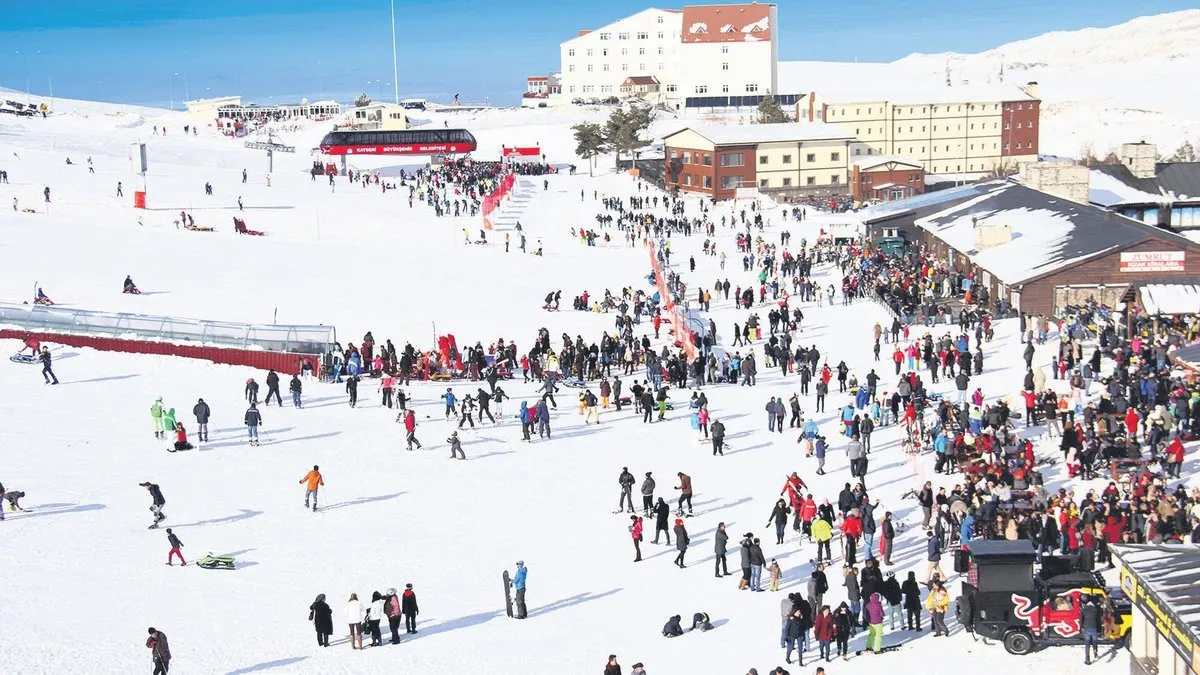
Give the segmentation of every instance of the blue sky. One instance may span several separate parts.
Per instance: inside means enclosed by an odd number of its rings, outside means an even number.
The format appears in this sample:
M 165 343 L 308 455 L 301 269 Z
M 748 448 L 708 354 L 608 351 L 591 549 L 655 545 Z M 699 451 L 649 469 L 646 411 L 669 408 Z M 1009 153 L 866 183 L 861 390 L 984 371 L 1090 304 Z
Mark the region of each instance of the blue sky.
M 58 0 L 50 2 L 0 0 L 0 86 L 24 91 L 27 77 L 33 92 L 64 97 L 166 106 L 183 98 L 237 94 L 262 102 L 333 96 L 347 101 L 363 90 L 378 98 L 391 98 L 392 71 L 388 0 L 198 0 Z M 513 105 L 524 88 L 524 76 L 551 72 L 558 67 L 558 44 L 584 28 L 595 28 L 649 6 L 643 2 L 620 0 L 601 2 L 533 0 L 507 4 L 474 0 L 396 1 L 401 95 L 444 100 L 458 92 L 464 101 L 492 100 Z M 1048 31 L 1117 24 L 1137 16 L 1195 7 L 1195 1 L 1170 0 L 1009 0 L 1002 4 L 931 0 L 900 4 L 878 0 L 843 3 L 779 1 L 781 59 L 887 61 L 915 52 L 978 51 Z M 651 5 L 678 8 L 684 3 Z

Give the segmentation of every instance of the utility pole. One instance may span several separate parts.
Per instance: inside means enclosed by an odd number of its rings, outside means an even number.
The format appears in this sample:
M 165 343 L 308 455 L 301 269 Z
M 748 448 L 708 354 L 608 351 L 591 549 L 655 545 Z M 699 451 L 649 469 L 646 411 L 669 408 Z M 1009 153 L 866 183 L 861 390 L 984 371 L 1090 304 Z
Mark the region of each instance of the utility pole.
M 392 35 L 393 57 L 393 65 L 394 77 L 393 77 L 395 104 L 399 105 L 398 82 L 398 63 L 396 41 L 395 16 L 394 4 L 395 0 L 391 0 L 391 23 Z
M 31 100 L 30 95 L 30 90 L 28 66 L 28 54 L 20 49 L 15 52 L 23 57 L 24 67 L 25 88 L 26 98 L 26 105 L 29 105 Z

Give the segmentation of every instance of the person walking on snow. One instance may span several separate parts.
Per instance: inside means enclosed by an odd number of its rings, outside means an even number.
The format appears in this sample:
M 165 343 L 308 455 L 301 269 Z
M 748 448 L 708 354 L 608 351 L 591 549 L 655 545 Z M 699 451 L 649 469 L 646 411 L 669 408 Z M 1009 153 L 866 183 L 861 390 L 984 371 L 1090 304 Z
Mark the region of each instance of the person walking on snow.
M 247 428 L 249 445 L 258 446 L 259 444 L 258 428 L 262 422 L 261 414 L 253 401 L 244 416 L 244 423 Z
M 43 347 L 39 358 L 43 365 L 42 373 L 47 384 L 55 385 L 60 384 L 51 367 L 52 357 L 48 347 Z
M 462 448 L 461 442 L 457 434 L 457 431 L 453 431 L 450 436 L 446 441 L 450 446 L 450 459 L 461 459 L 465 460 L 466 458 Z
M 685 568 L 684 559 L 690 540 L 682 519 L 675 519 L 674 531 L 676 538 L 676 546 L 678 553 L 673 563 L 682 569 Z
M 635 558 L 634 562 L 638 562 L 642 560 L 640 546 L 643 536 L 643 519 L 636 515 L 630 515 L 631 523 L 629 529 L 635 549 Z
M 289 384 L 289 389 L 294 407 L 298 409 L 302 407 L 301 395 L 302 391 L 302 383 L 297 375 L 294 374 Z
M 257 405 L 258 398 L 259 384 L 252 378 L 248 378 L 244 391 L 244 398 L 253 405 Z
M 407 449 L 412 452 L 414 443 L 418 449 L 422 447 L 415 435 L 415 431 L 417 424 L 414 411 L 410 409 L 403 412 L 403 418 L 406 435 Z
M 147 648 L 151 650 L 152 658 L 155 667 L 154 671 L 154 675 L 167 675 L 171 658 L 167 637 L 164 633 L 151 626 L 148 630 L 149 636 L 146 642 Z
M 168 536 L 168 541 L 171 548 L 168 555 L 168 565 L 173 567 L 173 560 L 176 555 L 181 561 L 182 566 L 186 566 L 186 561 L 183 556 L 181 550 L 183 544 L 176 535 L 174 535 L 171 528 L 167 528 L 166 532 Z
M 312 470 L 307 473 L 298 483 L 306 484 L 305 500 L 304 504 L 305 508 L 309 508 L 309 498 L 312 497 L 312 511 L 316 512 L 319 487 L 324 485 L 323 477 L 319 471 L 319 465 L 314 465 Z
M 282 406 L 279 388 L 279 376 L 272 368 L 268 373 L 265 380 L 268 387 L 268 392 L 265 398 L 264 406 L 268 406 L 273 396 L 274 396 L 278 406 Z
M 199 398 L 197 403 L 193 408 L 193 413 L 197 421 L 196 436 L 199 441 L 204 442 L 208 442 L 208 422 L 211 414 L 211 410 L 203 398 Z M 158 404 L 161 415 L 161 396 Z

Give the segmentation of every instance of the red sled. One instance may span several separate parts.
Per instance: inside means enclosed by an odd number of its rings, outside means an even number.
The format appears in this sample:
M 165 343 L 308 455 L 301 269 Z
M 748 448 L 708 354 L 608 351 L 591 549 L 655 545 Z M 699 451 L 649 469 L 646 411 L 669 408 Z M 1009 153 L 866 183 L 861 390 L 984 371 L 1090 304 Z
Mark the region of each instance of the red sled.
M 265 233 L 261 231 L 253 230 L 248 229 L 245 223 L 242 219 L 234 217 L 234 221 L 235 231 L 240 234 L 259 236 L 265 235 Z

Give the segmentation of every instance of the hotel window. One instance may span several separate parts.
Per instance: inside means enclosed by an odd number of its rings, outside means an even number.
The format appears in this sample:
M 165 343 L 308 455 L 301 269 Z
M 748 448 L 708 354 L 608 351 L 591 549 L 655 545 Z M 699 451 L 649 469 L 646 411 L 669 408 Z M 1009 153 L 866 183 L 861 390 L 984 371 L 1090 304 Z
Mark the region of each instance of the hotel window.
M 657 50 L 658 55 L 662 55 L 664 52 L 664 51 L 663 47 L 658 47 Z
M 806 179 L 806 184 L 811 186 L 816 184 L 816 180 L 815 176 L 808 176 Z
M 575 70 L 575 66 L 574 64 L 570 64 L 568 67 L 568 72 L 574 72 Z
M 758 84 L 747 84 L 745 89 L 746 93 L 756 93 L 758 90 Z
M 806 162 L 815 162 L 815 157 L 816 157 L 815 153 L 809 153 L 807 154 L 806 155 Z
M 721 88 L 722 93 L 729 93 L 729 85 L 727 84 L 723 84 Z
M 683 154 L 682 160 L 684 164 L 691 164 L 691 152 L 686 150 Z
M 727 62 L 723 62 L 721 68 L 724 72 L 729 70 L 729 65 Z
M 664 22 L 664 20 L 662 16 L 658 16 L 660 17 L 657 17 L 657 23 L 659 24 L 663 24 Z
M 727 45 L 723 45 L 722 48 L 721 53 L 725 54 L 728 53 L 729 49 Z
M 638 51 L 639 55 L 645 55 L 645 48 L 639 48 Z
M 677 85 L 675 84 L 670 84 L 666 85 L 666 91 L 669 92 L 676 92 L 677 90 Z
M 932 109 L 933 114 L 934 113 L 937 113 L 938 110 L 936 106 L 935 105 Z
M 610 64 L 606 63 L 602 65 L 602 69 L 604 73 L 609 71 L 609 65 Z
M 792 162 L 792 155 L 788 154 L 786 154 L 782 156 L 782 163 L 785 164 L 791 164 Z
M 703 175 L 703 187 L 710 189 L 712 188 L 712 176 L 708 175 Z
M 708 89 L 707 90 L 707 85 L 695 85 L 694 93 L 699 94 L 703 94 L 707 93 Z
M 628 64 L 622 64 L 622 68 L 621 68 L 623 72 L 628 70 Z
M 744 162 L 745 156 L 741 153 L 722 153 L 719 155 L 720 161 L 720 166 L 725 167 L 739 167 L 744 166 Z
M 658 31 L 657 36 L 657 38 L 661 40 L 662 39 L 664 38 L 664 35 L 663 31 Z M 660 21 L 661 23 L 661 18 Z
M 1022 122 L 1017 122 L 1016 127 L 1017 129 L 1021 129 L 1022 127 Z
M 609 40 L 610 38 L 610 34 L 608 33 L 600 33 L 599 38 L 600 40 L 605 41 Z
M 712 154 L 703 154 L 702 164 L 705 166 L 712 166 Z
M 570 85 L 568 88 L 568 93 L 575 93 L 575 87 L 574 85 Z
M 855 148 L 854 153 L 854 155 L 861 155 L 861 148 Z
M 855 130 L 855 136 L 859 136 L 861 135 L 860 130 L 861 129 L 857 128 Z
M 593 72 L 593 66 L 592 64 L 588 64 L 587 67 L 587 72 Z
M 612 89 L 612 85 L 601 85 L 601 93 L 611 93 Z
M 575 56 L 575 50 L 573 49 L 569 49 L 568 52 L 568 56 L 572 56 L 571 57 Z
M 873 109 L 872 108 L 868 108 L 868 114 L 872 114 Z
M 664 69 L 664 66 L 662 62 L 659 62 L 657 65 L 657 69 L 660 71 Z
M 589 48 L 588 50 L 587 48 L 586 55 L 589 57 L 593 56 L 593 49 Z
M 1009 123 L 1006 122 L 1004 127 L 1007 131 L 1008 130 L 1011 128 Z
M 618 33 L 618 39 L 621 40 L 628 40 L 629 38 L 629 33 L 627 32 L 622 32 Z
M 792 179 L 789 177 L 785 177 L 782 181 L 784 187 L 790 187 L 792 184 Z
M 735 189 L 742 186 L 742 176 L 722 176 L 721 181 L 721 189 Z
M 835 162 L 840 160 L 840 153 L 838 152 L 832 152 L 831 155 L 831 161 Z
M 861 109 L 857 108 L 856 109 L 856 113 L 854 114 L 859 115 L 861 113 Z
M 621 55 L 623 56 L 627 56 L 628 54 L 628 48 L 621 48 Z M 607 55 L 607 52 L 604 54 Z
M 683 177 L 683 184 L 686 186 L 691 186 L 692 183 L 690 174 L 684 174 Z
M 924 114 L 926 113 L 926 109 L 924 106 L 922 109 L 922 114 Z
M 647 32 L 641 32 L 641 31 L 637 33 L 637 39 L 642 40 L 649 39 L 649 33 Z
M 638 66 L 638 71 L 640 72 L 644 72 L 645 70 L 645 64 L 643 63 L 639 63 Z
M 937 126 L 933 124 L 932 131 L 936 132 L 937 130 Z
M 768 156 L 766 155 L 760 155 L 759 158 L 759 165 L 767 165 L 768 163 Z
M 582 92 L 585 93 L 592 93 L 594 89 L 594 85 L 584 85 L 582 88 Z
M 831 174 L 830 181 L 831 184 L 839 184 L 840 182 L 840 176 L 837 174 Z
M 759 187 L 762 188 L 767 188 L 768 186 L 768 179 L 762 178 L 764 179 L 759 179 Z

